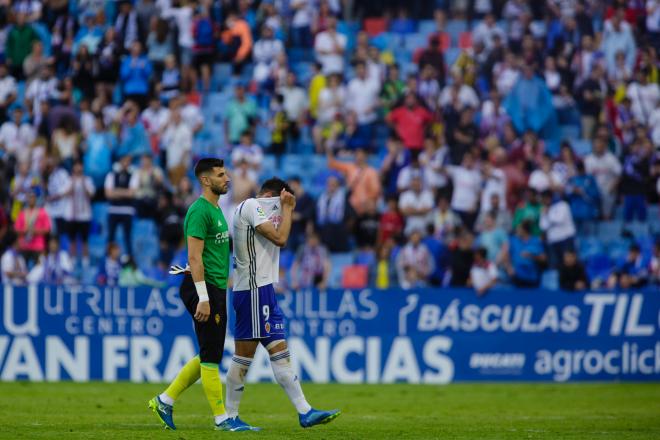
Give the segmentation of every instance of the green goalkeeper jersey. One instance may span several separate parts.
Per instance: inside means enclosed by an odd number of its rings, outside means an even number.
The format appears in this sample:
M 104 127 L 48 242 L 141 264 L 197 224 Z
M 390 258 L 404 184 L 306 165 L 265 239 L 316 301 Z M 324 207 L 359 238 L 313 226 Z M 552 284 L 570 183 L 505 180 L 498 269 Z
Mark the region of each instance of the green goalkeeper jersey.
M 219 288 L 226 289 L 229 270 L 230 255 L 228 226 L 221 209 L 210 202 L 203 197 L 199 197 L 188 209 L 184 222 L 184 235 L 187 244 L 187 237 L 193 237 L 204 240 L 204 248 L 202 256 L 206 282 L 210 283 Z

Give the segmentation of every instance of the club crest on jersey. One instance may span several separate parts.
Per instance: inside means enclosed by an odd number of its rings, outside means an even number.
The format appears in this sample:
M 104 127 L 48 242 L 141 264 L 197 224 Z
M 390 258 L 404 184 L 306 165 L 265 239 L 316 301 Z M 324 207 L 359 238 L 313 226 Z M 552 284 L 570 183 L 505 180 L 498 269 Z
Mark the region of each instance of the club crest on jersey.
M 217 225 L 219 227 L 223 226 L 222 225 L 222 221 L 220 220 L 218 220 Z
M 265 325 L 265 329 L 267 333 L 270 333 L 271 327 L 270 323 L 266 322 Z
M 259 216 L 265 217 L 266 215 L 262 207 L 261 206 L 257 206 L 256 210 Z
M 219 326 L 221 318 L 219 314 L 216 314 L 214 318 L 217 326 L 218 324 Z

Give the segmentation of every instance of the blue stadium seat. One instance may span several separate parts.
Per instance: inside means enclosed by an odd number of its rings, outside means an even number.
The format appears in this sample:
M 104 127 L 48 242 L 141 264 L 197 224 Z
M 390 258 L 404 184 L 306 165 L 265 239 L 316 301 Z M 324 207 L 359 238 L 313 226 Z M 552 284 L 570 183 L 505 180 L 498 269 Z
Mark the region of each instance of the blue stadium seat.
M 467 23 L 463 20 L 448 20 L 446 28 L 446 32 L 448 32 L 452 39 L 452 43 L 455 45 L 457 44 L 460 34 L 467 31 Z
M 343 274 L 343 269 L 347 266 L 353 264 L 354 259 L 353 254 L 349 252 L 350 253 L 335 253 L 330 255 L 331 269 L 329 279 L 329 287 L 340 288 Z
M 455 63 L 459 56 L 461 52 L 461 49 L 454 47 L 448 48 L 444 55 L 446 65 L 449 69 Z
M 393 33 L 389 32 L 386 32 L 370 39 L 370 42 L 381 50 L 394 50 L 399 49 L 403 45 L 404 37 L 400 34 Z
M 573 125 L 560 125 L 560 136 L 561 140 L 568 140 L 569 142 L 573 142 L 580 139 L 580 127 Z
M 227 63 L 216 63 L 213 69 L 213 73 L 212 77 L 214 85 L 219 88 L 220 88 L 231 80 L 232 72 L 232 68 L 231 64 Z
M 614 263 L 612 259 L 607 255 L 603 254 L 598 254 L 593 256 L 586 261 L 585 267 L 589 280 L 596 280 L 594 279 L 606 280 L 609 276 L 613 270 Z
M 425 35 L 417 33 L 413 33 L 405 35 L 404 40 L 404 47 L 408 50 L 412 52 L 420 48 L 425 48 L 427 45 L 427 38 Z
M 595 255 L 601 254 L 605 252 L 605 248 L 602 243 L 598 238 L 594 237 L 580 237 L 578 240 L 577 253 L 578 251 L 579 258 L 584 260 L 589 258 Z
M 431 20 L 421 20 L 418 25 L 418 32 L 423 35 L 427 36 L 431 34 L 436 32 L 438 30 L 435 21 Z
M 415 32 L 417 23 L 415 20 L 409 19 L 394 19 L 390 21 L 389 28 L 390 31 L 396 33 L 407 34 Z
M 592 144 L 590 140 L 580 139 L 579 140 L 575 140 L 571 142 L 572 147 L 574 152 L 580 157 L 584 157 L 589 154 L 592 150 Z
M 547 270 L 542 273 L 541 280 L 541 287 L 545 289 L 552 290 L 557 290 L 559 287 L 559 275 L 558 271 L 554 270 Z

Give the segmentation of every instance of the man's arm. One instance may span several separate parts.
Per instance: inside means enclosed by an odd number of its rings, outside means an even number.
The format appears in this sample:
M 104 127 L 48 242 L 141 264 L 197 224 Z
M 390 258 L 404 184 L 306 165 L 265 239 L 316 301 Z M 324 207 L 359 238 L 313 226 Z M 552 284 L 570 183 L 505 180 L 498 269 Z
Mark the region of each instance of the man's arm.
M 295 207 L 295 197 L 290 193 L 285 190 L 281 191 L 280 198 L 282 205 L 282 221 L 279 228 L 275 228 L 273 222 L 267 221 L 259 225 L 254 229 L 278 247 L 284 247 L 289 237 L 292 223 L 292 214 Z
M 205 282 L 202 255 L 204 248 L 204 240 L 191 236 L 187 236 L 188 252 L 188 260 L 190 267 L 193 280 L 199 299 L 199 300 L 194 318 L 201 322 L 205 322 L 210 317 L 210 306 Z

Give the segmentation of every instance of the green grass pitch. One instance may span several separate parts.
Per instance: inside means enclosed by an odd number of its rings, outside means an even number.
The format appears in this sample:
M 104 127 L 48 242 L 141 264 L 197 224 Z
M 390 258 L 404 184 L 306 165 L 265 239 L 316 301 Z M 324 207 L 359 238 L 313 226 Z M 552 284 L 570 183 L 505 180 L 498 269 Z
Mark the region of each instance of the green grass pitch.
M 660 384 L 461 384 L 445 386 L 398 385 L 303 385 L 308 400 L 320 409 L 340 408 L 344 413 L 330 424 L 307 429 L 299 428 L 294 410 L 282 390 L 276 384 L 248 384 L 242 404 L 242 419 L 265 429 L 258 433 L 225 433 L 213 431 L 209 409 L 199 384 L 187 391 L 177 403 L 174 413 L 178 431 L 165 431 L 147 407 L 147 400 L 162 389 L 162 385 L 119 383 L 114 384 L 34 383 L 0 383 L 0 439 L 30 438 L 169 439 L 175 440 L 204 439 L 235 436 L 246 439 L 293 439 L 304 438 L 327 439 L 433 439 L 660 439 Z

